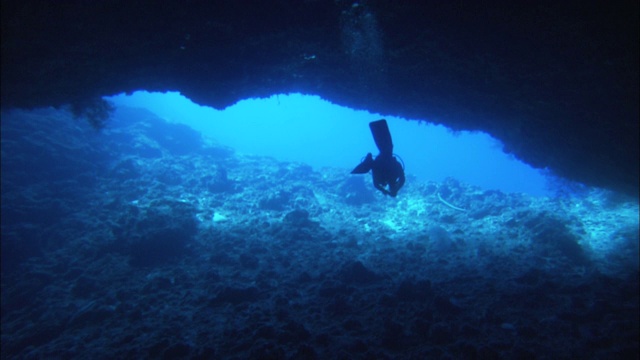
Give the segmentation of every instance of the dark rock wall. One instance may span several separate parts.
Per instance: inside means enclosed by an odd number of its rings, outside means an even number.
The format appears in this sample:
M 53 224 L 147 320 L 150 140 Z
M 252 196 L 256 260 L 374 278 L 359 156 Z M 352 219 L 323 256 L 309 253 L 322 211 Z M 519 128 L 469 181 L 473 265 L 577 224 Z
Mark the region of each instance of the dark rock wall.
M 177 90 L 200 104 L 223 108 L 245 98 L 292 92 L 315 94 L 339 104 L 380 113 L 435 121 L 456 129 L 482 129 L 503 140 L 508 151 L 536 167 L 548 167 L 561 176 L 634 194 L 638 193 L 639 132 L 638 1 L 594 2 L 503 2 L 451 1 L 416 2 L 384 0 L 355 2 L 347 1 L 75 1 L 57 2 L 53 1 L 2 1 L 2 106 L 27 108 L 85 102 L 90 98 L 142 89 L 152 91 Z

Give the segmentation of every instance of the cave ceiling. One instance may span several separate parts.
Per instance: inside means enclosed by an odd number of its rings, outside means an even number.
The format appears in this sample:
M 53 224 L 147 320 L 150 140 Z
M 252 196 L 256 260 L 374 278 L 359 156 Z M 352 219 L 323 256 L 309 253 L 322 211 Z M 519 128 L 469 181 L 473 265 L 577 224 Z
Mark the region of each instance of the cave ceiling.
M 507 151 L 535 167 L 548 168 L 563 177 L 632 194 L 638 194 L 639 132 L 638 1 L 593 2 L 553 1 L 339 1 L 22 1 L 2 1 L 2 62 L 1 95 L 2 109 L 89 104 L 103 96 L 136 91 L 178 91 L 197 103 L 222 109 L 244 99 L 294 92 L 317 95 L 339 105 L 413 119 L 425 119 L 458 130 L 482 130 L 502 140 Z

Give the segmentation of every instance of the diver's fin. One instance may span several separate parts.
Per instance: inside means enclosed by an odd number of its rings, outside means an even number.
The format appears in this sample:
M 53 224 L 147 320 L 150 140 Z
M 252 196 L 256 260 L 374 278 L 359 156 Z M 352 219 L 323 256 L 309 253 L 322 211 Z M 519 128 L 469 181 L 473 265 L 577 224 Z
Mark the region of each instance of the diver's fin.
M 389 154 L 389 155 L 393 153 L 393 145 L 390 132 L 387 123 L 385 119 L 381 119 L 381 120 L 370 122 L 369 125 L 374 138 L 375 143 L 381 154 Z
M 364 160 L 357 166 L 351 171 L 351 174 L 363 174 L 367 173 L 371 170 L 373 162 L 372 154 L 368 153 Z

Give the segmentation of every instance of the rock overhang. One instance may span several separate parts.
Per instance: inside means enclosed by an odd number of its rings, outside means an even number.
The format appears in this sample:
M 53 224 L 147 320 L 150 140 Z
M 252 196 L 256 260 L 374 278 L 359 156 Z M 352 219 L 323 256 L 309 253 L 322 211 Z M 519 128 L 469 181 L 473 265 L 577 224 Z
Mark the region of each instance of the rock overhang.
M 76 2 L 2 1 L 2 107 L 36 107 L 86 103 L 88 99 L 138 90 L 159 91 L 177 90 L 199 104 L 223 108 L 243 99 L 293 92 L 316 95 L 340 105 L 415 119 L 428 119 L 458 130 L 484 130 L 505 143 L 505 149 L 535 167 L 546 167 L 563 177 L 636 195 L 638 191 L 638 95 L 638 3 L 601 4 L 538 2 L 530 4 L 513 3 L 441 2 L 418 3 L 386 1 L 305 1 L 119 2 Z

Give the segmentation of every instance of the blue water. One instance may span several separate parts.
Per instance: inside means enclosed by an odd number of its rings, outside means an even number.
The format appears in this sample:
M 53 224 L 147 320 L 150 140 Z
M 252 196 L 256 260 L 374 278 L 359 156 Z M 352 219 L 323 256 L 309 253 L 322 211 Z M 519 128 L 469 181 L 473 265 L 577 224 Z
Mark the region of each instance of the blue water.
M 244 100 L 223 110 L 219 110 L 197 105 L 178 93 L 151 93 L 141 91 L 128 95 L 120 95 L 106 98 L 116 104 L 145 108 L 170 122 L 183 123 L 220 142 L 242 153 L 269 156 L 279 160 L 303 162 L 315 168 L 332 167 L 352 169 L 367 152 L 378 153 L 367 124 L 382 117 L 387 119 L 394 143 L 394 152 L 404 160 L 407 174 L 421 181 L 442 181 L 448 177 L 488 190 L 500 190 L 506 193 L 524 193 L 536 196 L 547 196 L 553 194 L 548 185 L 548 179 L 541 170 L 535 169 L 503 152 L 501 142 L 485 133 L 463 131 L 455 133 L 443 126 L 431 124 L 427 119 L 412 121 L 397 117 L 354 110 L 333 104 L 319 97 L 298 94 L 276 95 L 266 99 L 254 99 Z

